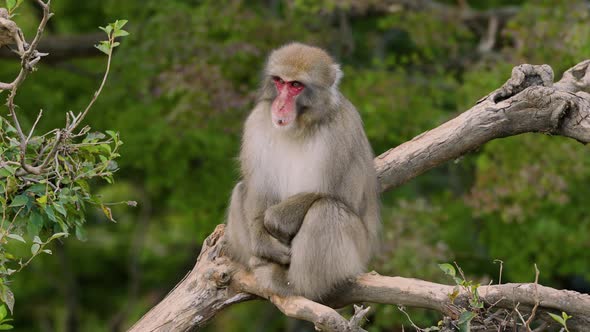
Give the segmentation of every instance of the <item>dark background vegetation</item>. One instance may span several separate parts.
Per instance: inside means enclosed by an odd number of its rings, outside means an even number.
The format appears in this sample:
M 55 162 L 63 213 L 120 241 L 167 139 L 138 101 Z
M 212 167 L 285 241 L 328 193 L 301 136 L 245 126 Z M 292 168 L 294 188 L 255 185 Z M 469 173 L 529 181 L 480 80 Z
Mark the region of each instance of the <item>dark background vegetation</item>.
M 128 18 L 131 35 L 117 50 L 109 83 L 87 120 L 94 128 L 119 130 L 124 143 L 114 186 L 95 182 L 106 201 L 137 200 L 139 207 L 118 206 L 112 208 L 117 224 L 109 222 L 100 211 L 89 217 L 86 242 L 70 237 L 61 245 L 53 245 L 54 255 L 41 257 L 15 278 L 12 286 L 16 295 L 15 322 L 16 331 L 124 331 L 162 297 L 192 267 L 204 238 L 223 220 L 231 187 L 238 180 L 236 159 L 242 122 L 255 101 L 257 84 L 266 53 L 281 44 L 295 40 L 326 47 L 342 64 L 345 74 L 341 89 L 360 111 L 376 155 L 454 117 L 508 79 L 512 67 L 520 63 L 551 64 L 557 75 L 590 55 L 590 9 L 587 1 L 437 1 L 404 1 L 347 0 L 183 1 L 55 0 L 47 36 L 90 34 L 118 18 Z M 590 218 L 587 199 L 590 195 L 590 157 L 587 147 L 565 138 L 529 134 L 491 142 L 481 149 L 422 176 L 383 196 L 384 250 L 371 266 L 382 274 L 406 276 L 448 283 L 437 263 L 456 261 L 470 278 L 484 283 L 497 282 L 500 265 L 494 259 L 503 260 L 502 282 L 528 282 L 534 280 L 534 262 L 539 268 L 541 284 L 588 291 L 590 276 Z M 28 127 L 40 108 L 44 108 L 44 129 L 62 125 L 65 111 L 82 109 L 100 80 L 105 58 L 85 56 L 45 61 L 18 92 L 17 101 Z M 267 303 L 250 302 L 232 307 L 214 320 L 207 331 L 294 331 L 300 328 Z M 395 306 L 377 306 L 370 317 L 370 331 L 399 331 L 401 324 L 410 325 Z M 40 17 L 32 1 L 26 1 L 15 20 L 31 37 Z M 0 59 L 0 79 L 11 79 L 18 69 L 17 61 Z M 441 318 L 435 313 L 409 311 L 415 322 L 424 326 Z M 487 41 L 490 19 L 498 19 L 499 25 Z M 466 2 L 477 16 L 464 17 Z

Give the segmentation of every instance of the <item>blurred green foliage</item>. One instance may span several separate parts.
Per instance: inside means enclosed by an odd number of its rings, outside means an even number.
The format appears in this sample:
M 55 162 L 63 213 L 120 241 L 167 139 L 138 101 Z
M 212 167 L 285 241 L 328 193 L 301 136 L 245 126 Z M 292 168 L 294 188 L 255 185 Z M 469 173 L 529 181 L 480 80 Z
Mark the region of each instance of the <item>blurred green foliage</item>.
M 358 107 L 377 155 L 464 111 L 507 79 L 513 66 L 522 63 L 549 63 L 557 75 L 590 55 L 590 32 L 587 7 L 583 1 L 467 1 L 477 10 L 491 10 L 504 6 L 517 6 L 517 13 L 504 27 L 492 52 L 477 52 L 481 34 L 461 20 L 431 12 L 399 10 L 387 13 L 363 9 L 363 3 L 374 4 L 379 1 L 248 1 L 244 0 L 96 1 L 61 0 L 53 2 L 55 14 L 47 33 L 59 35 L 88 33 L 116 17 L 130 18 L 130 36 L 114 56 L 111 79 L 87 120 L 96 130 L 117 129 L 126 145 L 120 147 L 119 171 L 114 184 L 92 183 L 106 201 L 137 200 L 139 207 L 113 206 L 117 224 L 110 223 L 100 210 L 87 210 L 87 242 L 81 242 L 71 237 L 57 245 L 47 247 L 55 253 L 33 262 L 11 285 L 17 295 L 14 319 L 19 331 L 123 331 L 159 300 L 192 267 L 204 238 L 223 220 L 229 194 L 238 177 L 236 160 L 242 123 L 255 100 L 257 86 L 266 53 L 281 44 L 295 39 L 327 48 L 344 65 L 343 93 Z M 533 281 L 534 263 L 538 263 L 541 283 L 556 287 L 573 287 L 570 280 L 590 279 L 590 260 L 586 258 L 590 220 L 585 199 L 589 194 L 590 156 L 586 147 L 569 140 L 534 133 L 491 142 L 474 153 L 442 166 L 383 196 L 384 245 L 373 267 L 381 273 L 448 282 L 437 263 L 457 261 L 469 278 L 483 284 L 498 278 L 497 258 L 504 262 L 502 281 Z M 40 108 L 44 109 L 43 131 L 62 125 L 65 111 L 83 109 L 100 79 L 101 58 L 84 58 L 40 66 L 19 91 L 16 101 L 28 129 Z M 214 319 L 207 331 L 296 331 L 298 323 L 288 321 L 269 304 L 252 302 L 234 306 Z M 392 331 L 406 320 L 394 306 L 376 306 L 369 323 L 371 331 Z M 39 20 L 32 2 L 25 1 L 16 20 L 30 37 Z M 416 324 L 433 324 L 440 318 L 437 314 L 409 310 Z M 14 75 L 16 61 L 1 60 L 0 80 Z M 440 1 L 455 7 L 456 1 Z

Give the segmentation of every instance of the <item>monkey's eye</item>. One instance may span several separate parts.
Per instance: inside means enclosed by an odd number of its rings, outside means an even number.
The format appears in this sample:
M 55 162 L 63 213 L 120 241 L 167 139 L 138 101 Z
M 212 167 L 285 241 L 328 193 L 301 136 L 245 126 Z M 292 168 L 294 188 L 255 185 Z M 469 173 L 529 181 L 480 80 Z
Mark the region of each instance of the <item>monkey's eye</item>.
M 281 84 L 281 85 L 285 83 L 284 80 L 277 76 L 272 76 L 272 80 L 276 83 Z
M 296 88 L 302 88 L 304 86 L 301 82 L 297 81 L 294 81 L 290 82 L 291 87 Z

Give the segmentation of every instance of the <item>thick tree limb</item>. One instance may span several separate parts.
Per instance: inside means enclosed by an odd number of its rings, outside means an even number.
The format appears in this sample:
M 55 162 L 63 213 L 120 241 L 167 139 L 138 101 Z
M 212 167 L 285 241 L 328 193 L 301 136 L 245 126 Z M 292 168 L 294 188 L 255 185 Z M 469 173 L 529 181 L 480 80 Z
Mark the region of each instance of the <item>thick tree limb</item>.
M 206 241 L 194 268 L 168 295 L 165 299 L 152 309 L 128 331 L 137 332 L 160 331 L 189 331 L 203 327 L 217 313 L 231 304 L 254 299 L 258 297 L 268 299 L 288 316 L 313 322 L 321 331 L 363 331 L 357 324 L 367 311 L 347 321 L 328 305 L 338 308 L 352 303 L 369 302 L 401 305 L 435 310 L 454 318 L 459 316 L 461 308 L 468 308 L 469 293 L 462 289 L 452 304 L 448 296 L 453 292 L 455 287 L 409 278 L 381 276 L 374 272 L 359 276 L 336 298 L 330 299 L 327 305 L 314 302 L 302 297 L 282 297 L 275 295 L 258 285 L 253 275 L 246 271 L 223 255 L 223 237 L 225 225 L 219 225 Z M 489 307 L 513 309 L 517 303 L 521 308 L 533 308 L 538 297 L 539 305 L 537 311 L 566 312 L 574 317 L 567 323 L 571 327 L 590 326 L 590 295 L 564 290 L 558 290 L 539 285 L 531 284 L 504 284 L 479 287 L 478 291 L 481 298 Z
M 584 143 L 590 143 L 590 60 L 586 60 L 566 72 L 561 80 L 553 85 L 553 72 L 549 66 L 522 65 L 514 68 L 511 77 L 502 87 L 480 100 L 474 107 L 440 126 L 422 134 L 382 154 L 374 160 L 383 191 L 396 187 L 421 174 L 449 160 L 455 159 L 479 147 L 492 139 L 516 135 L 527 132 L 538 132 L 569 137 Z
M 590 143 L 590 60 L 586 60 L 567 71 L 559 82 L 553 84 L 553 72 L 549 66 L 522 65 L 514 68 L 511 78 L 500 88 L 478 101 L 474 107 L 442 125 L 384 153 L 375 159 L 375 165 L 384 191 L 395 187 L 434 167 L 472 151 L 492 139 L 530 132 L 538 132 L 569 137 L 584 143 Z M 189 331 L 203 326 L 219 311 L 234 303 L 253 299 L 257 297 L 270 300 L 286 315 L 310 321 L 323 331 L 361 331 L 359 324 L 364 313 L 356 316 L 349 322 L 331 308 L 359 302 L 374 302 L 432 309 L 456 319 L 463 308 L 469 308 L 469 292 L 462 288 L 453 302 L 449 297 L 455 287 L 415 279 L 381 276 L 376 273 L 363 274 L 354 280 L 334 298 L 320 304 L 301 297 L 279 297 L 262 288 L 251 274 L 224 256 L 223 225 L 219 225 L 206 241 L 194 268 L 165 298 L 132 327 L 130 331 Z M 534 284 L 503 284 L 478 287 L 478 294 L 488 307 L 513 309 L 518 306 L 518 312 L 528 312 L 536 306 L 536 313 L 564 311 L 574 317 L 567 322 L 571 329 L 590 326 L 590 296 L 566 290 L 558 290 Z

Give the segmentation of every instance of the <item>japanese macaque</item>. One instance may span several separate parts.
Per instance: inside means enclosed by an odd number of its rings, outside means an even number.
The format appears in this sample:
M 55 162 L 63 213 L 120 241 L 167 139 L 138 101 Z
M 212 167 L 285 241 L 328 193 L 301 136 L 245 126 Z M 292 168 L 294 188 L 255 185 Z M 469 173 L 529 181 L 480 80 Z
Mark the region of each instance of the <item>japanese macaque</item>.
M 242 180 L 233 190 L 229 209 L 226 235 L 230 256 L 250 268 L 261 285 L 280 295 L 300 295 L 313 300 L 322 300 L 334 292 L 350 278 L 363 272 L 379 241 L 380 219 L 377 179 L 373 164 L 373 153 L 363 129 L 362 121 L 354 106 L 339 92 L 338 85 L 342 75 L 339 65 L 322 49 L 298 43 L 290 43 L 272 52 L 267 61 L 258 102 L 245 123 L 240 159 Z

